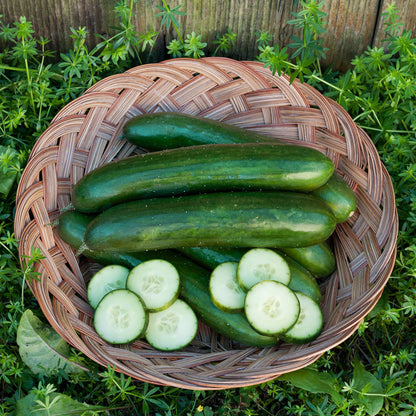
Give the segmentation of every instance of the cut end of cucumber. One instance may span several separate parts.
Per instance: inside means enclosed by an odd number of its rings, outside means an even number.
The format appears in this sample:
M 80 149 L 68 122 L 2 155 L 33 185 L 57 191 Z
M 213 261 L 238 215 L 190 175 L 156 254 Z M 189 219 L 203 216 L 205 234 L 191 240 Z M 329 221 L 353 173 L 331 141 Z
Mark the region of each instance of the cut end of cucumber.
M 143 335 L 147 325 L 148 319 L 148 314 L 142 302 L 138 296 L 132 292 L 126 289 L 117 289 L 105 295 L 97 307 L 94 316 L 94 326 L 96 331 L 101 338 L 112 344 L 124 344 L 132 342 Z
M 138 295 L 143 301 L 149 312 L 156 312 L 161 311 L 171 306 L 178 297 L 180 284 L 180 277 L 175 267 L 168 261 L 161 259 L 153 259 L 144 262 L 138 265 L 131 270 L 127 280 L 126 287 Z
M 323 325 L 323 316 L 319 304 L 304 294 L 296 292 L 300 305 L 300 311 L 298 319 L 293 327 L 284 334 L 282 338 L 288 342 L 296 344 L 304 344 L 312 341 L 318 337 L 321 332 Z
M 248 290 L 258 283 L 265 280 L 271 280 L 279 282 L 285 285 L 289 284 L 291 278 L 289 265 L 283 257 L 271 249 L 263 248 L 256 248 L 248 251 L 243 255 L 239 263 L 237 274 L 239 285 L 247 291 Z
M 218 265 L 213 271 L 210 277 L 210 281 L 209 288 L 212 301 L 217 307 L 225 312 L 240 312 L 244 310 L 245 293 L 238 283 L 237 274 L 238 262 L 225 262 Z
M 249 322 L 255 330 L 262 334 L 267 335 L 279 336 L 289 330 L 297 321 L 300 311 L 300 303 L 295 293 L 285 285 L 279 282 L 269 280 L 265 280 L 254 285 L 247 293 L 245 303 L 245 314 Z
M 148 343 L 155 348 L 159 350 L 168 351 L 178 350 L 183 348 L 189 344 L 194 338 L 197 332 L 198 326 L 198 320 L 193 310 L 187 303 L 178 298 L 171 306 L 163 311 L 149 314 L 149 321 L 145 336 Z
M 95 309 L 96 309 L 99 303 L 106 294 L 116 289 L 123 289 L 126 287 L 126 283 L 129 271 L 126 267 L 118 265 L 108 265 L 99 270 L 91 279 L 87 288 L 87 296 L 89 304 Z

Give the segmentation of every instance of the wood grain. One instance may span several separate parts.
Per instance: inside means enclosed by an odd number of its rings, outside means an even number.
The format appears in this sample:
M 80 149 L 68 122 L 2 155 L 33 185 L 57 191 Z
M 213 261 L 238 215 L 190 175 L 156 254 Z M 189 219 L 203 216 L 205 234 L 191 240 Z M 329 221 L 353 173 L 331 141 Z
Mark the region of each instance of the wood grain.
M 204 55 L 212 55 L 215 49 L 214 40 L 229 29 L 237 34 L 237 39 L 228 56 L 240 60 L 254 60 L 258 54 L 257 33 L 261 31 L 270 33 L 273 42 L 282 47 L 289 43 L 293 34 L 299 35 L 299 30 L 286 23 L 300 7 L 300 2 L 288 0 L 171 0 L 168 5 L 172 8 L 182 4 L 181 11 L 185 11 L 187 15 L 178 17 L 181 36 L 184 38 L 193 31 L 201 36 L 201 41 L 209 44 Z M 101 40 L 96 35 L 114 34 L 114 28 L 119 22 L 115 12 L 116 0 L 0 0 L 0 7 L 3 24 L 11 25 L 23 15 L 32 23 L 37 37 L 46 37 L 50 39 L 49 49 L 65 52 L 72 47 L 71 28 L 85 27 L 88 31 L 87 45 L 91 48 Z M 324 37 L 324 45 L 327 49 L 324 66 L 332 65 L 336 69 L 346 70 L 353 58 L 366 50 L 368 46 L 381 45 L 382 37 L 383 20 L 381 13 L 387 6 L 389 0 L 328 0 L 324 3 L 323 10 L 327 15 L 326 33 Z M 160 17 L 155 17 L 160 10 L 156 7 L 162 2 L 154 0 L 141 0 L 135 3 L 133 21 L 138 34 L 153 30 L 161 30 L 149 60 L 158 61 L 169 57 L 166 52 L 166 46 L 176 34 L 172 25 L 169 31 L 160 27 Z M 416 0 L 397 0 L 396 5 L 399 11 L 400 19 L 406 30 L 416 30 Z

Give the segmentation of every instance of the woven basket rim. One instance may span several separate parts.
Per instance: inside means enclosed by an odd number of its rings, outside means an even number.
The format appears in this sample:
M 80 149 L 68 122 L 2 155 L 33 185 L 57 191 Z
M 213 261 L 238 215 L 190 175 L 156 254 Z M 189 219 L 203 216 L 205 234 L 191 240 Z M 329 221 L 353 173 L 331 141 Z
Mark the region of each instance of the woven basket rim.
M 274 75 L 260 63 L 216 57 L 198 59 L 180 58 L 139 66 L 101 80 L 59 111 L 33 147 L 18 187 L 16 199 L 15 234 L 19 241 L 19 256 L 29 255 L 32 247 L 40 248 L 45 257 L 37 267 L 41 280 L 31 283 L 30 287 L 49 323 L 68 343 L 102 366 L 112 365 L 120 372 L 142 381 L 194 390 L 211 390 L 247 386 L 271 380 L 282 374 L 302 368 L 314 362 L 325 352 L 341 344 L 352 335 L 380 297 L 394 266 L 398 225 L 393 185 L 372 141 L 340 105 L 299 80 L 289 83 L 289 77 Z M 333 241 L 338 267 L 337 272 L 321 284 L 323 295 L 322 305 L 326 324 L 320 337 L 309 344 L 298 346 L 286 344 L 262 349 L 237 346 L 201 325 L 199 339 L 186 350 L 169 353 L 157 352 L 140 340 L 129 346 L 120 347 L 108 345 L 98 337 L 91 325 L 92 312 L 85 301 L 86 280 L 97 266 L 80 257 L 58 237 L 52 223 L 70 202 L 71 186 L 90 170 L 100 165 L 132 154 L 137 149 L 120 138 L 124 123 L 134 115 L 155 111 L 179 111 L 219 120 L 264 134 L 272 135 L 280 140 L 312 147 L 324 152 L 333 160 L 336 168 L 355 192 L 358 200 L 358 213 L 345 223 L 337 226 Z

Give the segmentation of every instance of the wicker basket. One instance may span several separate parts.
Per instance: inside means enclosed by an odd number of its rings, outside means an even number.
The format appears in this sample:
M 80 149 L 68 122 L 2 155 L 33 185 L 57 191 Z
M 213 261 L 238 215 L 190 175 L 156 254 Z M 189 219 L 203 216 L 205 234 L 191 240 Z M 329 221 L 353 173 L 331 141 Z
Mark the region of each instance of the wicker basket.
M 31 289 L 48 321 L 67 342 L 101 365 L 115 366 L 118 371 L 139 380 L 159 385 L 166 385 L 189 389 L 224 389 L 258 384 L 311 364 L 326 351 L 338 345 L 351 336 L 367 313 L 375 306 L 389 277 L 395 260 L 398 223 L 392 184 L 372 142 L 341 107 L 309 86 L 298 81 L 290 84 L 286 77 L 274 76 L 258 62 L 240 62 L 224 58 L 174 59 L 157 64 L 144 65 L 102 80 L 62 109 L 34 146 L 18 188 L 15 232 L 20 241 L 19 251 L 21 256 L 30 254 L 33 247 L 40 248 L 45 257 L 36 268 L 42 278 L 31 283 Z M 265 349 L 238 347 L 201 324 L 197 337 L 191 345 L 182 351 L 165 353 L 153 349 L 143 341 L 122 347 L 107 345 L 95 332 L 92 325 L 92 311 L 86 301 L 86 283 L 98 265 L 87 261 L 59 239 L 52 224 L 60 211 L 70 203 L 71 186 L 89 171 L 112 160 L 126 157 L 138 149 L 119 138 L 125 121 L 143 112 L 178 111 L 220 120 L 283 140 L 317 148 L 333 159 L 336 168 L 356 193 L 359 208 L 347 223 L 339 224 L 332 238 L 338 267 L 334 274 L 320 285 L 323 293 L 324 330 L 314 342 L 301 346 L 285 344 Z

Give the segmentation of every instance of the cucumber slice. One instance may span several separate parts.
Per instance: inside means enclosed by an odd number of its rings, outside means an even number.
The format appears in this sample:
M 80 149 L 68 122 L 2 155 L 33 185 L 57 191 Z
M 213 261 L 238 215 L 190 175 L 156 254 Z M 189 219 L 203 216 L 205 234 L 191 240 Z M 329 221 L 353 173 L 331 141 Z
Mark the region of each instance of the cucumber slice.
M 300 313 L 298 319 L 293 327 L 288 330 L 281 338 L 288 342 L 298 344 L 303 344 L 312 341 L 318 337 L 323 327 L 323 316 L 319 304 L 304 294 L 299 292 L 295 292 L 300 304 Z
M 246 294 L 245 305 L 244 309 L 247 319 L 254 329 L 262 334 L 276 336 L 286 332 L 296 323 L 300 312 L 300 303 L 295 293 L 285 285 L 279 282 L 270 280 L 265 280 L 254 285 Z
M 89 283 L 87 289 L 87 298 L 90 305 L 95 309 L 106 294 L 116 289 L 122 289 L 126 288 L 126 283 L 129 272 L 128 268 L 118 265 L 107 265 L 94 274 Z
M 165 309 L 172 305 L 179 295 L 180 277 L 175 267 L 168 261 L 161 259 L 153 259 L 144 262 L 138 265 L 131 270 L 127 280 L 126 287 L 138 295 L 143 301 L 149 312 L 157 312 Z
M 144 334 L 148 319 L 148 314 L 142 302 L 138 296 L 132 292 L 126 289 L 117 289 L 105 295 L 96 308 L 94 316 L 94 326 L 96 331 L 102 339 L 112 344 L 124 344 L 132 342 Z
M 218 265 L 211 274 L 210 279 L 209 288 L 212 301 L 218 308 L 226 312 L 241 312 L 244 308 L 245 292 L 239 285 L 237 279 L 237 274 L 238 262 L 225 262 Z
M 159 350 L 168 351 L 179 350 L 189 344 L 195 337 L 198 327 L 198 321 L 196 315 L 191 307 L 181 299 L 177 299 L 169 308 L 159 312 L 149 314 L 149 321 L 145 336 L 148 343 L 155 348 Z
M 284 258 L 273 250 L 265 248 L 254 248 L 246 252 L 241 258 L 238 266 L 237 275 L 238 281 L 240 286 L 247 291 L 256 284 L 264 280 L 273 280 L 288 285 L 290 281 L 290 269 L 288 264 Z

